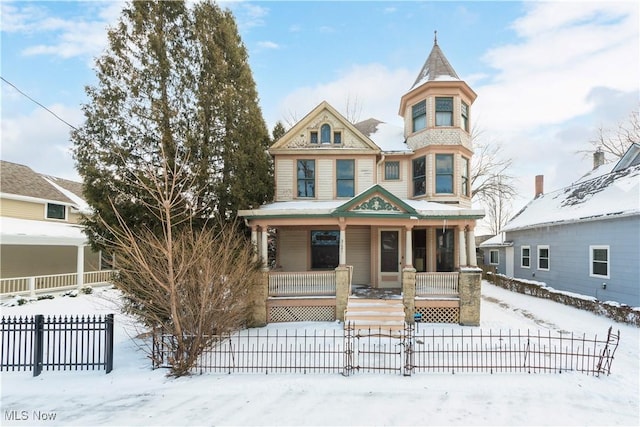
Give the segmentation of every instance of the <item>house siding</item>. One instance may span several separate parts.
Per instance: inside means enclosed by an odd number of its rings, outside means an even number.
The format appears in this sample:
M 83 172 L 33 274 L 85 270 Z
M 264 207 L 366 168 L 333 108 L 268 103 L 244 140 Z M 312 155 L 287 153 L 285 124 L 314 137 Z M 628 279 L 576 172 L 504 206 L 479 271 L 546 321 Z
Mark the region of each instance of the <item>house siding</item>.
M 348 227 L 346 231 L 347 264 L 353 266 L 353 284 L 371 284 L 371 258 L 370 229 L 367 227 L 358 228 Z
M 322 200 L 333 200 L 336 184 L 336 179 L 334 169 L 335 159 L 331 158 L 327 159 L 321 158 L 316 160 L 316 177 L 317 199 Z
M 363 158 L 357 159 L 356 166 L 356 195 L 364 191 L 374 185 L 375 173 L 374 173 L 376 165 L 375 160 L 372 156 L 371 158 Z
M 288 201 L 293 199 L 295 182 L 294 178 L 295 168 L 293 159 L 281 159 L 276 162 L 276 201 Z
M 31 202 L 7 199 L 2 199 L 0 202 L 0 216 L 31 220 L 44 220 L 45 210 L 44 204 Z
M 485 248 L 482 248 L 483 256 L 483 264 L 487 266 L 495 267 L 498 274 L 506 274 L 506 251 L 505 247 L 489 247 Z M 490 251 L 497 250 L 499 254 L 499 262 L 497 265 L 491 264 Z
M 72 273 L 76 273 L 77 261 L 77 247 L 69 246 L 12 245 L 2 245 L 0 252 L 0 278 L 23 277 Z M 84 247 L 84 271 L 99 271 L 99 254 L 93 251 L 88 247 Z
M 309 245 L 309 231 L 304 229 L 292 229 L 284 228 L 279 232 L 278 239 L 278 267 L 282 267 L 283 271 L 308 271 L 308 257 L 307 257 Z
M 514 277 L 540 281 L 556 289 L 591 296 L 603 301 L 612 300 L 632 306 L 640 306 L 640 232 L 640 217 L 635 216 L 625 218 L 577 223 L 510 232 L 506 232 L 506 239 L 514 242 Z M 609 256 L 609 279 L 590 276 L 590 249 L 591 245 L 608 245 L 610 249 Z M 548 245 L 550 254 L 549 271 L 538 269 L 538 249 L 539 245 Z M 520 251 L 523 245 L 531 247 L 531 268 L 521 268 Z

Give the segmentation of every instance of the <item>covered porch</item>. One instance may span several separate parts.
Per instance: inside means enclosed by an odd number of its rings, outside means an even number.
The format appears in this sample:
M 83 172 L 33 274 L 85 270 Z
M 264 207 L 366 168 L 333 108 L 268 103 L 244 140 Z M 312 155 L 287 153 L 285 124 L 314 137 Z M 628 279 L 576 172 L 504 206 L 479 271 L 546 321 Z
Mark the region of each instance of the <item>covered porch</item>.
M 265 322 L 298 320 L 302 312 L 316 311 L 319 320 L 344 320 L 344 312 L 349 299 L 358 298 L 358 289 L 377 290 L 385 299 L 385 292 L 403 300 L 406 321 L 442 319 L 455 323 L 466 323 L 463 306 L 479 306 L 479 279 L 477 304 L 464 296 L 464 276 L 477 273 L 474 230 L 476 220 L 483 216 L 484 212 L 431 202 L 398 199 L 379 186 L 375 186 L 349 201 L 298 201 L 274 203 L 258 210 L 241 211 L 251 229 L 251 240 L 263 268 L 265 280 Z M 449 314 L 433 317 L 433 311 Z M 295 308 L 304 305 L 305 309 Z

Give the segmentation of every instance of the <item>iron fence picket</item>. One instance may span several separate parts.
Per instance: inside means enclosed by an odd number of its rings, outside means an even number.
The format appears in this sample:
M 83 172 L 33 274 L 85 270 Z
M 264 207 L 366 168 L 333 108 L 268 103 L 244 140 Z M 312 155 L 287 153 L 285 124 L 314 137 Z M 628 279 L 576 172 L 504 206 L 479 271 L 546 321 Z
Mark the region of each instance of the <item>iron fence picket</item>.
M 0 353 L 0 370 L 31 370 L 34 376 L 40 375 L 43 370 L 89 370 L 104 369 L 109 374 L 113 368 L 113 354 L 114 314 L 103 316 L 49 316 L 37 315 L 29 317 L 1 317 L 0 341 L 2 345 Z

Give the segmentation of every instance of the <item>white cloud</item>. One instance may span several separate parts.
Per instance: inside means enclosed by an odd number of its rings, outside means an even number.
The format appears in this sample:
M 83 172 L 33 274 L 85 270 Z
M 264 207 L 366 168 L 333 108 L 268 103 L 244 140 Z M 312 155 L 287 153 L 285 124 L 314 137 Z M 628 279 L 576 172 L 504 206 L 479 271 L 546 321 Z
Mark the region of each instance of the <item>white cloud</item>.
M 40 6 L 34 6 L 30 3 L 2 4 L 3 27 L 1 31 L 31 34 L 40 33 L 48 33 L 47 38 L 48 42 L 29 46 L 22 51 L 23 55 L 50 55 L 68 58 L 79 56 L 84 56 L 91 58 L 100 54 L 107 44 L 107 34 L 106 27 L 116 22 L 124 3 L 120 2 L 97 2 L 91 3 L 89 8 L 81 8 L 83 14 L 65 19 L 50 16 L 45 3 Z M 40 36 L 39 41 L 46 38 Z
M 27 115 L 10 117 L 3 113 L 1 128 L 2 137 L 1 154 L 2 159 L 8 161 L 26 165 L 38 172 L 49 174 L 63 178 L 80 180 L 74 168 L 74 164 L 70 149 L 72 145 L 69 138 L 70 128 L 43 109 L 39 108 Z M 83 119 L 83 114 L 79 109 L 57 104 L 46 106 L 71 124 L 80 124 Z
M 258 47 L 265 49 L 279 49 L 280 47 L 280 45 L 272 41 L 260 41 L 257 43 Z
M 289 121 L 293 118 L 300 119 L 316 106 L 324 100 L 328 102 L 342 114 L 347 114 L 346 107 L 348 102 L 352 108 L 356 103 L 356 110 L 361 111 L 359 119 L 363 120 L 372 117 L 388 122 L 403 123 L 398 115 L 400 97 L 409 89 L 408 82 L 412 82 L 415 77 L 412 72 L 402 69 L 390 69 L 380 64 L 356 65 L 347 70 L 335 81 L 324 83 L 320 83 L 312 87 L 305 87 L 299 88 L 289 94 L 280 103 L 280 115 L 285 121 Z

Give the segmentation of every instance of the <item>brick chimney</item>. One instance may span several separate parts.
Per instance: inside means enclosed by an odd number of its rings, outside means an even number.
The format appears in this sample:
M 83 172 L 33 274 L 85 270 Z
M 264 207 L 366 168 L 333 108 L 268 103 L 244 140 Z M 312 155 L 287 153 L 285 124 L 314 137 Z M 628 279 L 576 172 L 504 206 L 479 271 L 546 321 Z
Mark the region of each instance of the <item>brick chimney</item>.
M 535 198 L 537 198 L 541 195 L 544 194 L 544 176 L 542 175 L 537 175 L 535 178 Z
M 604 165 L 604 159 L 605 161 L 604 153 L 599 150 L 593 153 L 593 168 L 594 170 L 600 166 Z

